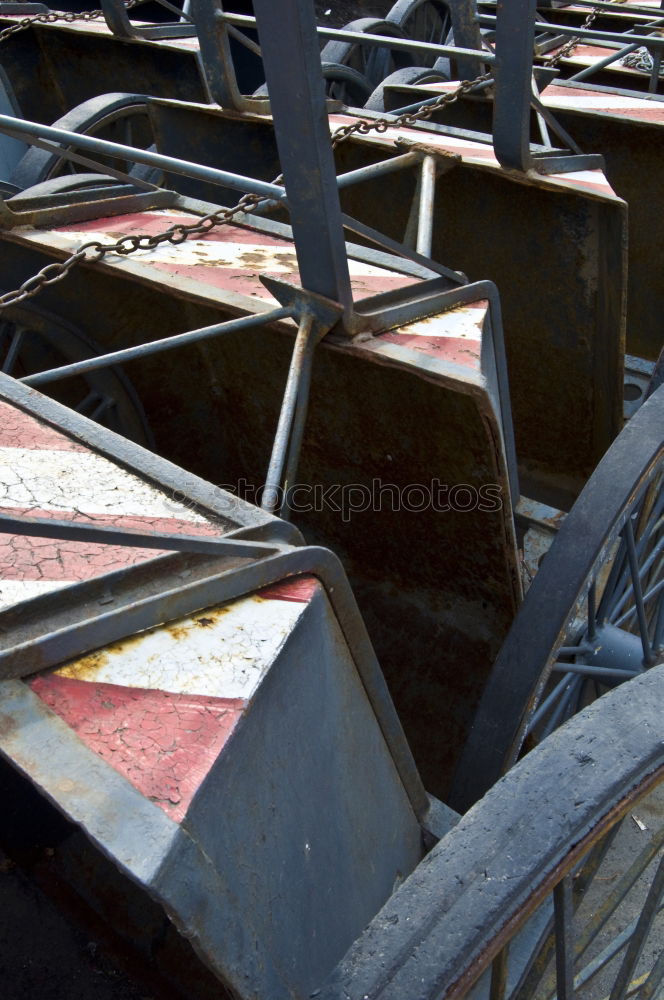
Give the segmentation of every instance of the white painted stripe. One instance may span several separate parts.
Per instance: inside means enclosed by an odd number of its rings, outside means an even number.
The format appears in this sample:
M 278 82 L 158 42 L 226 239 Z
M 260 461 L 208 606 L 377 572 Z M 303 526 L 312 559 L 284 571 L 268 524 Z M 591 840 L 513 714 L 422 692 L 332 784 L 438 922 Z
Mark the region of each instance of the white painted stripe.
M 75 452 L 60 450 L 41 450 L 0 447 L 0 507 L 15 507 L 53 511 L 79 511 L 86 514 L 127 515 L 149 518 L 176 518 L 195 523 L 206 523 L 206 519 L 166 493 L 161 492 L 135 475 L 92 452 Z
M 21 602 L 68 585 L 68 581 L 56 580 L 52 581 L 42 580 L 0 580 L 0 610 Z
M 306 603 L 264 599 L 252 595 L 222 607 L 206 611 L 114 644 L 90 656 L 76 660 L 56 671 L 58 675 L 92 682 L 226 698 L 250 698 L 307 606 Z
M 550 95 L 545 92 L 541 99 L 546 106 L 562 108 L 580 108 L 602 110 L 645 110 L 654 112 L 661 111 L 664 115 L 664 103 L 650 101 L 641 99 L 609 94 L 603 95 L 592 94 L 588 95 Z
M 486 313 L 486 308 L 468 307 L 449 311 L 439 315 L 414 322 L 405 326 L 400 327 L 393 332 L 406 335 L 445 338 L 461 338 L 476 341 L 482 341 L 482 328 Z
M 281 244 L 270 245 L 246 243 L 226 242 L 222 239 L 209 238 L 205 240 L 191 240 L 175 245 L 164 243 L 152 250 L 138 251 L 131 255 L 136 259 L 142 259 L 157 264 L 172 264 L 180 266 L 210 266 L 233 269 L 255 274 L 265 271 L 276 274 L 292 274 L 299 269 L 294 245 L 285 241 Z M 349 258 L 349 270 L 351 277 L 380 277 L 397 275 L 391 270 Z M 90 240 L 108 241 L 108 233 L 104 231 L 84 231 L 67 230 L 67 236 L 82 242 Z

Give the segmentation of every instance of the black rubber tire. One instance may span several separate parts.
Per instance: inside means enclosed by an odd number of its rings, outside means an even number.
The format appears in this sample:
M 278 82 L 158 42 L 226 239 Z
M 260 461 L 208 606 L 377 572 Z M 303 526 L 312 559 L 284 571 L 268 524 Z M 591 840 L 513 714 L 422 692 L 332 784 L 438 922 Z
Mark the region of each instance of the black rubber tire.
M 374 89 L 388 75 L 398 69 L 414 64 L 415 59 L 410 53 L 394 49 L 385 49 L 362 45 L 361 36 L 356 43 L 337 40 L 328 41 L 322 50 L 321 57 L 323 62 L 342 64 L 349 66 L 367 78 Z M 404 34 L 396 24 L 376 18 L 360 18 L 345 25 L 343 30 L 356 32 L 360 37 L 363 32 L 397 38 L 405 38 Z
M 551 943 L 552 893 L 568 877 L 581 906 L 589 903 L 586 893 L 596 891 L 605 902 L 616 882 L 613 836 L 623 818 L 650 851 L 660 851 L 664 835 L 661 806 L 664 793 L 664 666 L 652 670 L 594 703 L 549 737 L 493 787 L 433 849 L 385 905 L 348 952 L 327 983 L 316 995 L 317 1000 L 451 1000 L 468 996 L 474 985 L 505 957 L 510 988 L 503 994 L 507 1000 L 541 995 L 533 989 L 516 989 L 517 981 L 532 973 L 534 960 L 545 955 Z M 631 810 L 647 796 L 652 803 L 654 835 L 635 826 Z M 651 932 L 649 961 L 659 964 L 658 973 L 664 973 L 658 936 Z M 621 863 L 623 871 L 632 860 L 633 838 Z M 630 905 L 623 895 L 615 914 L 619 919 Z M 489 996 L 487 981 L 471 996 Z M 642 874 L 638 892 L 647 892 L 649 879 Z M 514 955 L 519 963 L 518 976 L 509 965 Z M 615 936 L 618 931 L 607 924 L 605 934 Z M 587 925 L 580 920 L 579 940 Z M 603 987 L 598 997 L 611 991 Z
M 414 66 L 398 70 L 388 76 L 373 92 L 364 106 L 370 110 L 381 112 L 389 111 L 391 109 L 385 106 L 386 90 L 390 86 L 427 84 L 449 81 L 449 76 L 434 68 Z M 413 99 L 405 98 L 405 104 L 416 103 Z
M 415 40 L 433 42 L 437 44 L 444 44 L 451 29 L 452 24 L 449 6 L 442 0 L 397 0 L 385 19 L 397 25 L 407 36 Z M 433 67 L 439 57 L 432 55 L 428 56 L 424 53 L 417 53 L 417 61 L 420 66 Z
M 149 118 L 149 98 L 137 94 L 116 93 L 102 95 L 81 103 L 55 122 L 53 126 L 86 135 L 95 135 L 125 119 L 129 119 L 133 116 L 144 120 L 142 148 L 151 148 L 155 142 Z M 10 180 L 23 190 L 66 172 L 67 161 L 55 153 L 32 146 L 17 164 Z M 129 166 L 127 172 L 154 183 L 159 183 L 160 173 L 140 165 Z M 97 158 L 103 170 L 104 156 Z M 75 172 L 85 169 L 73 167 Z M 126 165 L 121 165 L 119 169 L 126 169 Z

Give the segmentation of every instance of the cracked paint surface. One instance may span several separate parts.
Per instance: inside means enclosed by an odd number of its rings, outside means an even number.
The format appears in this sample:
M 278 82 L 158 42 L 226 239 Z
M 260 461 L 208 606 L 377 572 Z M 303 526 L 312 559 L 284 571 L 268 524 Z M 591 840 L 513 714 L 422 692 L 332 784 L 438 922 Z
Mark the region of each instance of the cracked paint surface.
M 49 675 L 34 679 L 31 686 L 47 705 L 72 727 L 86 745 L 130 781 L 133 786 L 178 822 L 182 819 L 196 791 L 234 729 L 245 703 L 240 699 L 224 699 L 121 687 L 110 684 L 90 683 Z
M 216 536 L 222 530 L 215 518 L 204 516 L 153 485 L 22 410 L 3 402 L 0 406 L 0 509 L 7 514 L 49 518 L 62 518 L 95 525 L 105 525 L 139 531 Z M 156 557 L 161 550 L 115 545 L 0 534 L 0 609 L 72 582 L 84 580 Z
M 56 676 L 74 679 L 226 698 L 250 698 L 304 611 L 305 605 L 302 601 L 265 599 L 257 595 L 251 596 L 171 622 L 109 645 L 101 650 L 73 661 L 57 669 Z
M 240 717 L 271 667 L 277 662 L 283 646 L 321 585 L 313 576 L 284 581 L 251 595 L 126 638 L 29 680 L 30 688 L 77 733 L 80 740 L 175 820 L 181 821 L 194 795 L 225 745 Z

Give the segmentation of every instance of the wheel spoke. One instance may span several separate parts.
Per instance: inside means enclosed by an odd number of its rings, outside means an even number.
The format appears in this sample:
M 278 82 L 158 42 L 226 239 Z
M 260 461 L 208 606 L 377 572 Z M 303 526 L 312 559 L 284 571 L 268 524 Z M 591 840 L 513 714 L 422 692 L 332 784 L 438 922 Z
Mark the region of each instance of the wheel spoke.
M 642 671 L 616 668 L 605 666 L 596 666 L 580 662 L 574 663 L 556 662 L 553 667 L 553 671 L 557 673 L 561 673 L 581 675 L 588 678 L 594 678 L 600 681 L 603 680 L 609 683 L 619 680 L 628 680 L 638 675 Z
M 558 1000 L 572 1000 L 574 995 L 573 968 L 574 946 L 573 942 L 574 932 L 574 917 L 572 901 L 572 876 L 568 875 L 554 887 L 554 915 L 557 996 Z
M 643 595 L 643 601 L 645 605 L 654 597 L 661 593 L 664 587 L 664 578 Z M 635 614 L 635 608 L 632 607 L 612 623 L 619 628 L 627 619 Z M 661 597 L 659 608 L 661 611 Z
M 569 676 L 566 674 L 557 684 L 545 699 L 539 705 L 530 720 L 526 731 L 526 735 L 531 734 L 539 725 L 542 720 L 547 714 L 549 710 L 563 695 L 570 682 Z M 561 663 L 561 667 L 569 666 Z M 557 665 L 553 665 L 555 670 Z
M 638 566 L 638 562 L 635 545 L 632 520 L 628 518 L 624 530 L 624 535 L 626 542 L 628 558 L 639 625 L 639 630 L 643 651 L 643 660 L 645 665 L 651 665 L 654 661 L 650 646 L 648 631 Z
M 570 711 L 571 705 L 577 701 L 580 695 L 583 684 L 583 678 L 578 676 L 571 678 L 567 678 L 568 686 L 558 701 L 558 703 L 550 715 L 539 736 L 540 741 L 544 739 L 567 718 L 570 714 L 574 714 L 574 710 Z
M 603 901 L 595 910 L 577 937 L 576 946 L 576 954 L 577 960 L 585 953 L 637 880 L 656 856 L 664 843 L 664 828 L 662 828 L 644 848 Z
M 16 326 L 4 361 L 2 367 L 2 372 L 6 374 L 11 374 L 17 361 L 19 352 L 25 338 L 27 331 L 25 327 L 20 326 Z
M 661 859 L 651 885 L 626 951 L 610 995 L 610 1000 L 624 1000 L 627 989 L 639 958 L 657 912 L 660 900 L 664 891 L 664 855 Z

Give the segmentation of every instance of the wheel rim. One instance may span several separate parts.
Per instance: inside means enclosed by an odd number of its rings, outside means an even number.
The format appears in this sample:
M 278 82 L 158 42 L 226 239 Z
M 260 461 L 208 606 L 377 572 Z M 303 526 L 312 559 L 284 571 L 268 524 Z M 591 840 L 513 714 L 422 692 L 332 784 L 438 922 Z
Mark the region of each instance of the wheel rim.
M 660 1000 L 664 975 L 661 942 L 664 931 L 664 726 L 660 709 L 664 692 L 664 667 L 660 666 L 605 696 L 560 728 L 508 773 L 441 839 L 355 942 L 321 994 L 321 1000 L 368 996 L 382 1000 L 414 996 L 421 1000 L 621 1000 L 630 994 L 642 1000 Z
M 109 97 L 106 107 L 96 107 L 103 98 L 95 98 L 74 109 L 54 124 L 59 127 L 137 148 L 152 150 L 156 148 L 154 134 L 147 101 L 131 95 L 119 100 Z M 32 147 L 18 163 L 11 181 L 23 189 L 53 178 L 88 171 L 89 167 L 80 166 L 58 154 Z M 158 185 L 163 182 L 163 172 L 120 158 L 94 154 L 93 158 L 99 163 L 100 173 L 106 165 Z
M 551 659 L 548 690 L 526 726 L 526 734 L 540 740 L 591 700 L 618 684 L 623 683 L 664 659 L 664 459 L 660 458 L 653 470 L 652 476 L 626 511 L 624 527 L 609 552 L 603 553 L 592 572 L 584 595 L 568 624 L 563 642 Z
M 4 310 L 0 319 L 0 368 L 3 373 L 18 378 L 101 354 L 102 350 L 73 326 L 46 312 L 35 308 L 22 306 Z M 136 391 L 121 370 L 114 367 L 51 383 L 48 394 L 72 409 L 140 444 L 150 448 L 154 445 L 152 435 Z
M 528 736 L 540 740 L 597 694 L 662 661 L 664 566 L 663 551 L 664 387 L 660 387 L 630 420 L 598 466 L 567 517 L 535 577 L 493 667 L 456 772 L 450 799 L 455 809 L 465 811 L 515 762 Z

